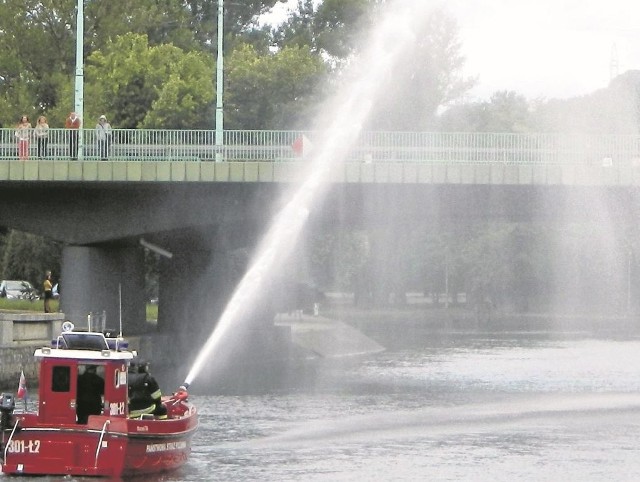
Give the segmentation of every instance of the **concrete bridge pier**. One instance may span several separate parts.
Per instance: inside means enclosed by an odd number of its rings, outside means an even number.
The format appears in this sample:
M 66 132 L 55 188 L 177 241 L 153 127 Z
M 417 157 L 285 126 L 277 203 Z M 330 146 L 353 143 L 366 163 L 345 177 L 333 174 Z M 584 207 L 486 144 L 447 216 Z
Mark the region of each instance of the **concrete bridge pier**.
M 191 245 L 179 250 L 172 249 L 173 258 L 169 259 L 161 259 L 160 267 L 158 333 L 188 334 L 197 340 L 203 331 L 212 330 L 219 315 L 224 306 L 225 296 L 228 291 L 229 276 L 227 272 L 223 254 L 209 249 L 199 248 Z
M 144 294 L 144 251 L 139 247 L 106 245 L 98 246 L 81 246 L 67 245 L 63 249 L 62 271 L 60 281 L 61 288 L 60 305 L 61 311 L 65 313 L 67 318 L 75 324 L 76 328 L 86 328 L 88 313 L 106 314 L 106 328 L 119 331 L 121 318 L 124 334 L 142 333 L 146 330 L 146 312 Z
M 251 236 L 213 229 L 206 233 L 192 234 L 189 238 L 166 240 L 157 243 L 173 254 L 171 258 L 160 258 L 160 271 L 158 327 L 153 348 L 153 370 L 165 385 L 172 386 L 182 383 L 203 346 L 213 333 L 246 267 L 246 256 L 240 248 L 255 242 Z M 260 296 L 241 309 L 243 313 L 213 352 L 195 381 L 195 391 L 214 393 L 226 388 L 231 391 L 248 390 L 282 376 L 285 372 L 284 366 L 289 362 L 291 343 L 290 329 L 274 325 L 275 313 L 272 300 L 272 282 Z

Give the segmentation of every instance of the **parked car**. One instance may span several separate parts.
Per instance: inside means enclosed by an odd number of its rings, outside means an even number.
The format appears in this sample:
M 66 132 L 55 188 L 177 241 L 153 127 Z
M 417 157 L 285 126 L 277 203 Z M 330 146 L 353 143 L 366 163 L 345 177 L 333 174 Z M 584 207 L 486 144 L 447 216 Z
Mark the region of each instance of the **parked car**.
M 37 291 L 29 281 L 21 280 L 2 280 L 0 283 L 0 297 L 4 297 L 8 299 L 19 299 L 38 300 L 40 297 Z

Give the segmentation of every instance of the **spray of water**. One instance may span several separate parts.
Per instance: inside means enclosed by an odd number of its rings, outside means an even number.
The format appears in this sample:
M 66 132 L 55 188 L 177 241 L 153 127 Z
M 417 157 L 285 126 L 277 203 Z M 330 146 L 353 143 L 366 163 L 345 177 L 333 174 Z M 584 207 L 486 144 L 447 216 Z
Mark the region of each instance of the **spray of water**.
M 185 380 L 187 387 L 196 378 L 206 364 L 215 354 L 217 348 L 230 330 L 245 321 L 247 309 L 262 293 L 265 282 L 291 252 L 313 206 L 321 201 L 331 172 L 346 156 L 360 134 L 362 124 L 367 118 L 376 99 L 383 95 L 386 88 L 393 79 L 394 66 L 403 59 L 403 53 L 409 52 L 426 17 L 429 2 L 422 0 L 398 0 L 387 4 L 374 31 L 370 35 L 363 53 L 354 60 L 345 76 L 345 86 L 333 101 L 328 103 L 317 130 L 320 134 L 309 167 L 304 180 L 288 197 L 289 201 L 276 216 L 258 247 L 252 264 L 236 288 L 211 335 L 199 353 Z

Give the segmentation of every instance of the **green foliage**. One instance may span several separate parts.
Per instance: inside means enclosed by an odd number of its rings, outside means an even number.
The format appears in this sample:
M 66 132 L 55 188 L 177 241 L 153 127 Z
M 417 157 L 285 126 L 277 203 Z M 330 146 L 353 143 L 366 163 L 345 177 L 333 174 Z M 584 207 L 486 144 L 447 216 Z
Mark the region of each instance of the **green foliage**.
M 85 50 L 89 55 L 103 48 L 106 42 L 114 41 L 119 37 L 132 33 L 147 36 L 150 45 L 172 44 L 184 50 L 197 49 L 197 44 L 192 26 L 192 19 L 188 12 L 180 2 L 173 0 L 112 0 L 107 2 L 87 2 L 85 9 Z
M 312 0 L 298 0 L 298 10 L 293 12 L 287 20 L 274 31 L 274 43 L 281 48 L 294 46 L 307 47 L 313 52 L 337 60 L 349 57 L 356 47 L 356 40 L 372 10 L 372 2 L 368 0 L 326 0 L 318 4 Z
M 256 28 L 256 22 L 259 15 L 266 12 L 277 3 L 282 3 L 286 0 L 244 0 L 240 1 L 224 1 L 225 53 L 234 49 L 235 39 L 246 40 Z M 191 28 L 199 45 L 206 50 L 216 50 L 218 1 L 206 0 L 185 0 L 181 2 L 189 16 Z
M 422 31 L 416 32 L 417 41 L 413 43 L 411 48 L 403 52 L 402 58 L 395 65 L 393 71 L 393 81 L 383 97 L 376 105 L 367 128 L 374 130 L 394 130 L 415 131 L 434 130 L 437 124 L 437 114 L 439 109 L 458 99 L 470 89 L 475 81 L 462 76 L 464 58 L 461 53 L 461 45 L 458 39 L 458 29 L 456 21 L 441 10 L 434 10 L 427 21 L 422 27 Z
M 522 133 L 535 131 L 535 119 L 530 110 L 529 104 L 525 97 L 512 91 L 500 91 L 493 94 L 488 102 L 480 102 L 454 106 L 442 114 L 440 121 L 441 129 L 445 131 L 509 133 Z
M 366 232 L 354 230 L 324 234 L 315 238 L 311 250 L 311 270 L 316 284 L 327 290 L 333 289 L 347 291 L 354 290 L 359 280 L 362 280 L 362 276 L 369 262 L 371 254 L 371 248 Z
M 306 48 L 294 47 L 287 47 L 273 54 L 259 55 L 252 46 L 245 44 L 234 51 L 227 64 L 227 83 L 234 88 L 227 90 L 225 127 L 229 129 L 281 129 L 290 128 L 300 122 L 309 112 L 314 100 L 315 86 L 325 71 L 323 63 Z
M 6 237 L 2 254 L 2 270 L 0 279 L 16 279 L 29 281 L 40 291 L 45 271 L 50 270 L 54 273 L 54 277 L 60 273 L 60 266 L 62 249 L 60 243 L 50 241 L 43 237 L 18 231 L 11 230 Z
M 24 112 L 33 120 L 40 112 L 46 112 L 59 102 L 58 81 L 54 73 L 61 73 L 70 79 L 73 71 L 74 45 L 74 36 L 71 26 L 74 15 L 75 0 L 5 0 L 0 3 L 0 77 L 0 123 L 6 126 L 15 124 L 17 118 Z
M 356 40 L 366 26 L 367 21 L 372 10 L 372 4 L 370 0 L 324 0 L 318 7 L 313 23 L 316 46 L 316 51 L 334 58 L 343 59 L 349 57 L 356 46 Z
M 125 128 L 199 128 L 210 125 L 213 90 L 212 72 L 214 63 L 209 56 L 197 51 L 186 52 L 170 44 L 150 46 L 146 35 L 126 34 L 111 42 L 107 42 L 102 50 L 96 52 L 90 57 L 86 71 L 88 99 L 85 118 L 96 118 L 103 113 L 107 113 L 114 127 Z
M 432 295 L 466 293 L 468 308 L 472 309 L 489 299 L 492 306 L 505 311 L 576 312 L 625 313 L 630 302 L 632 310 L 638 306 L 637 295 L 640 290 L 640 277 L 637 260 L 639 229 L 634 226 L 624 226 L 613 232 L 596 222 L 575 223 L 565 226 L 555 226 L 547 224 L 495 221 L 432 226 L 427 224 L 412 226 L 412 230 L 392 229 L 356 229 L 326 233 L 313 239 L 311 271 L 315 284 L 325 290 L 335 290 L 355 293 L 358 301 L 367 299 L 367 306 L 384 304 L 406 292 L 417 291 Z
M 213 117 L 212 103 L 214 70 L 212 51 L 216 48 L 217 3 L 209 0 L 111 0 L 107 2 L 85 2 L 84 41 L 85 65 L 85 126 L 91 127 L 94 118 L 103 113 L 109 114 L 114 127 L 210 127 Z M 0 7 L 0 125 L 13 126 L 24 112 L 32 119 L 43 113 L 48 116 L 51 127 L 61 127 L 68 113 L 73 109 L 76 38 L 76 0 L 2 0 Z M 249 0 L 241 3 L 228 2 L 225 8 L 225 49 L 231 49 L 238 38 L 255 40 L 266 50 L 265 29 L 257 27 L 256 17 L 276 4 L 279 0 Z M 180 61 L 175 53 L 168 53 L 159 46 L 181 50 L 183 57 Z M 129 70 L 124 77 L 117 77 L 111 69 L 116 64 L 121 67 L 115 71 Z M 146 38 L 144 46 L 133 40 L 136 36 Z M 118 59 L 114 45 L 124 48 Z M 123 57 L 141 52 L 141 59 Z M 137 70 L 134 66 L 136 60 L 144 60 Z M 170 104 L 176 102 L 176 109 L 171 113 Z

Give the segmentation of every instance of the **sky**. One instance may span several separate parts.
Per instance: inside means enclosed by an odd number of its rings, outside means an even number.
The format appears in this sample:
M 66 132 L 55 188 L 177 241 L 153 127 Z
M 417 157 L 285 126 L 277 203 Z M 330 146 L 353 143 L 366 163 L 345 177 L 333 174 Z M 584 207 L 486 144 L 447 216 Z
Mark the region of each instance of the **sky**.
M 459 23 L 463 54 L 467 58 L 466 74 L 478 76 L 479 84 L 471 94 L 484 99 L 497 90 L 514 90 L 530 98 L 564 98 L 582 95 L 607 87 L 611 78 L 612 60 L 617 60 L 617 74 L 640 67 L 640 3 L 633 0 L 448 0 L 445 4 Z
M 565 98 L 583 95 L 605 87 L 609 84 L 612 72 L 620 74 L 633 69 L 640 69 L 640 1 L 636 0 L 415 0 L 416 2 L 431 1 L 447 10 L 458 23 L 462 54 L 466 59 L 464 75 L 477 78 L 477 85 L 469 94 L 469 100 L 486 100 L 495 92 L 501 90 L 513 90 L 531 99 Z M 297 0 L 289 0 L 290 7 L 282 5 L 272 18 L 276 19 L 297 4 Z

